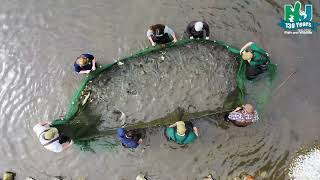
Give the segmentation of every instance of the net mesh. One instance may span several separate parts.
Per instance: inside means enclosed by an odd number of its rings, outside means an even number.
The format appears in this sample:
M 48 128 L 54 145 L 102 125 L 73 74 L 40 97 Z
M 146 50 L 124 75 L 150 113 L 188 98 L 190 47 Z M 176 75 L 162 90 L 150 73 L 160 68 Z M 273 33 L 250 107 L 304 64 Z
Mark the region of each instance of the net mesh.
M 261 112 L 270 96 L 274 83 L 276 71 L 276 65 L 269 63 L 267 72 L 257 79 L 252 81 L 248 81 L 245 74 L 247 63 L 241 59 L 238 48 L 231 46 L 222 41 L 212 40 L 183 39 L 175 43 L 169 43 L 164 46 L 166 47 L 161 46 L 149 47 L 127 57 L 123 58 L 112 64 L 103 65 L 87 75 L 82 81 L 79 88 L 76 91 L 72 97 L 67 112 L 62 119 L 57 119 L 53 122 L 52 126 L 62 129 L 67 126 L 73 126 L 73 128 L 77 128 L 77 126 L 85 126 L 92 127 L 92 131 L 94 131 L 95 124 L 80 123 L 83 119 L 83 122 L 90 122 L 86 120 L 94 117 L 88 117 L 82 112 L 86 112 L 85 105 L 82 105 L 84 92 L 88 84 L 102 73 L 109 70 L 119 62 L 124 62 L 133 61 L 138 58 L 169 48 L 178 48 L 193 43 L 200 43 L 220 46 L 227 49 L 228 51 L 236 56 L 236 60 L 239 61 L 239 66 L 236 78 L 237 88 L 236 94 L 232 96 L 231 101 L 226 100 L 224 107 L 213 111 L 209 111 L 192 113 L 184 113 L 183 110 L 178 110 L 170 114 L 163 118 L 157 119 L 150 122 L 140 122 L 133 125 L 127 125 L 126 128 L 131 129 L 136 129 L 161 126 L 169 124 L 178 120 L 188 120 L 204 116 L 221 114 L 229 111 L 236 106 L 243 104 L 245 102 L 253 102 L 257 108 L 258 111 Z M 76 138 L 75 141 L 79 145 L 82 150 L 90 151 L 92 146 L 97 145 L 107 147 L 109 148 L 118 143 L 110 138 L 102 138 L 108 135 L 112 135 L 116 129 L 109 129 L 102 132 L 97 132 L 95 136 L 81 136 L 81 138 Z

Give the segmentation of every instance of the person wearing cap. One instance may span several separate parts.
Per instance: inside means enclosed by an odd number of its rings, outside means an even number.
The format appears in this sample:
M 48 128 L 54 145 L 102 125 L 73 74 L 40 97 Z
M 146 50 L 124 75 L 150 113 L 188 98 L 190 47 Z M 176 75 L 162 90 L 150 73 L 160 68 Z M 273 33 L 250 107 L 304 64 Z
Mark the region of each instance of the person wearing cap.
M 79 73 L 82 74 L 87 74 L 96 69 L 96 61 L 93 55 L 89 54 L 81 54 L 76 60 L 74 63 L 74 70 Z
M 42 122 L 44 123 L 39 123 L 34 126 L 33 129 L 39 139 L 40 142 L 43 147 L 50 151 L 58 153 L 63 151 L 71 147 L 73 143 L 73 141 L 69 138 L 63 135 L 64 134 L 59 134 L 58 130 L 56 128 L 50 127 L 51 123 L 52 122 Z
M 244 127 L 249 125 L 255 122 L 259 119 L 257 111 L 256 112 L 251 104 L 246 104 L 239 107 L 238 107 L 228 114 L 227 120 L 232 122 L 237 126 Z
M 165 132 L 165 137 L 166 135 L 167 139 L 175 142 L 179 144 L 188 144 L 196 140 L 199 135 L 198 129 L 197 128 L 193 126 L 191 122 L 188 122 L 187 125 L 183 121 L 179 121 L 171 125 L 167 128 Z
M 154 46 L 157 44 L 164 44 L 173 41 L 174 43 L 178 41 L 177 40 L 176 36 L 174 32 L 171 28 L 166 25 L 160 24 L 156 24 L 151 26 L 150 26 L 148 30 L 147 31 L 147 36 L 153 47 Z
M 267 70 L 267 64 L 271 63 L 270 62 L 269 55 L 263 48 L 259 47 L 256 43 L 250 42 L 249 42 L 243 46 L 240 51 L 240 55 L 242 55 L 242 59 L 246 61 L 247 61 L 248 64 L 246 72 L 247 79 L 251 80 L 253 79 L 258 75 L 262 73 Z
M 206 22 L 200 21 L 193 21 L 189 23 L 186 29 L 186 32 L 188 36 L 190 39 L 197 38 L 204 38 L 204 33 L 205 35 L 205 39 L 209 39 L 210 32 L 209 30 L 209 26 Z
M 135 134 L 131 131 L 127 131 L 123 128 L 118 128 L 117 131 L 117 136 L 118 138 L 121 142 L 124 147 L 129 148 L 137 148 L 141 143 L 142 145 L 143 141 L 140 134 Z

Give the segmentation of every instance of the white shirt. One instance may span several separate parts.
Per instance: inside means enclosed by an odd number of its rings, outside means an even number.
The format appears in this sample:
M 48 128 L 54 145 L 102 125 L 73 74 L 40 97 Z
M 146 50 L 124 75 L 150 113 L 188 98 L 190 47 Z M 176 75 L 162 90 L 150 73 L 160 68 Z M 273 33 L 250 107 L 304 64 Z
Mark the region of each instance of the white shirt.
M 174 34 L 174 31 L 166 25 L 165 24 L 164 33 L 166 33 L 172 36 L 173 38 Z M 147 37 L 150 37 L 155 34 L 154 33 L 152 30 L 148 29 L 147 33 Z
M 36 134 L 39 139 L 40 143 L 43 145 L 51 141 L 49 140 L 44 139 L 44 134 L 43 132 L 48 129 L 50 129 L 46 127 L 41 125 L 42 124 L 38 124 L 33 127 L 33 130 Z M 59 142 L 58 140 L 53 142 L 48 145 L 44 146 L 46 149 L 54 152 L 58 153 L 63 151 L 63 147 Z

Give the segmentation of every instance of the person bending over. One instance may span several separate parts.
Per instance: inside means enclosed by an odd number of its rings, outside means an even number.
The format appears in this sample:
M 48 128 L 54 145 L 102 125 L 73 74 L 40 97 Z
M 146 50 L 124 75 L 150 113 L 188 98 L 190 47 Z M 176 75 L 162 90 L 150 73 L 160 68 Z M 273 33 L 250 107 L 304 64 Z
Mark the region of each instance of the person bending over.
M 187 124 L 184 123 L 186 122 L 180 121 L 177 122 L 171 125 L 166 129 L 165 134 L 168 140 L 170 140 L 175 142 L 178 144 L 188 144 L 196 140 L 199 135 L 198 129 L 196 127 L 195 128 L 191 122 L 187 122 Z
M 256 112 L 251 104 L 246 104 L 241 107 L 237 107 L 237 108 L 228 114 L 227 120 L 233 122 L 236 126 L 243 127 L 247 126 L 257 121 L 258 121 L 259 117 L 257 111 Z
M 260 74 L 267 70 L 267 66 L 270 62 L 269 55 L 265 50 L 260 47 L 255 43 L 251 42 L 248 42 L 247 44 L 242 47 L 240 51 L 240 55 L 242 55 L 242 59 L 246 61 L 247 61 L 248 65 L 246 71 L 246 75 L 248 80 L 251 80 L 255 78 Z
M 72 146 L 73 142 L 70 138 L 67 137 L 62 134 L 59 134 L 58 130 L 56 128 L 50 127 L 51 123 L 52 122 L 42 122 L 44 123 L 39 123 L 34 126 L 33 129 L 33 130 L 36 134 L 42 146 L 46 149 L 50 151 L 58 153 L 63 151 L 66 150 Z
M 164 44 L 173 41 L 173 42 L 177 42 L 177 39 L 175 34 L 173 30 L 166 25 L 161 24 L 158 24 L 150 26 L 148 30 L 147 31 L 147 36 L 153 47 L 154 46 L 157 44 Z
M 87 74 L 96 69 L 96 61 L 93 55 L 89 54 L 81 54 L 77 59 L 74 64 L 74 70 L 79 73 L 82 74 Z
M 124 147 L 129 148 L 137 148 L 141 143 L 142 145 L 143 141 L 140 134 L 135 134 L 131 131 L 127 131 L 123 128 L 118 128 L 117 131 L 117 136 L 121 142 Z
M 204 33 L 205 35 L 205 39 L 209 39 L 210 32 L 209 30 L 209 26 L 206 22 L 200 21 L 193 21 L 189 23 L 186 29 L 186 32 L 188 36 L 190 39 L 199 38 L 204 38 Z

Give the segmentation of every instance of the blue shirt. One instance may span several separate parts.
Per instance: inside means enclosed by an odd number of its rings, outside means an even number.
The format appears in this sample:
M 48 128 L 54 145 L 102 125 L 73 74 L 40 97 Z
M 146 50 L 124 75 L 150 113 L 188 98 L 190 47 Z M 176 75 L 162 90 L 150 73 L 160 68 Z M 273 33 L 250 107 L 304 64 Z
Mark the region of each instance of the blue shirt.
M 87 65 L 81 67 L 80 65 L 75 62 L 74 65 L 74 70 L 77 72 L 79 72 L 83 70 L 91 70 L 93 65 L 92 62 L 92 61 L 94 58 L 94 56 L 90 54 L 82 54 L 82 56 L 86 56 L 84 57 L 88 58 L 89 61 Z
M 136 141 L 132 138 L 130 138 L 126 137 L 125 133 L 125 129 L 123 128 L 118 128 L 117 131 L 117 136 L 123 145 L 124 145 L 129 148 L 137 148 L 139 145 L 137 141 Z

